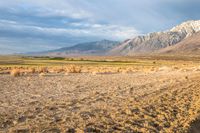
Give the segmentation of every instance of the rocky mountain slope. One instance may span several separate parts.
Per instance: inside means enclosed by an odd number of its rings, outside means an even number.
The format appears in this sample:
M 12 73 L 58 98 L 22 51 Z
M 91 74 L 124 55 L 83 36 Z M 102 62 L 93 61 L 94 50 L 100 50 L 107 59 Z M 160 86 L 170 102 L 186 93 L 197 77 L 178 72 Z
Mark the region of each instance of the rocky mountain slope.
M 143 54 L 152 53 L 161 49 L 178 44 L 178 43 L 187 38 L 200 31 L 200 20 L 196 21 L 188 21 L 181 24 L 171 29 L 166 31 L 160 32 L 151 33 L 146 35 L 138 36 L 132 39 L 127 40 L 123 42 L 117 47 L 109 51 L 109 55 L 126 55 Z
M 162 49 L 156 53 L 163 54 L 177 54 L 190 55 L 194 54 L 196 55 L 200 55 L 200 32 L 197 33 L 185 39 L 179 43 L 173 46 L 172 46 Z

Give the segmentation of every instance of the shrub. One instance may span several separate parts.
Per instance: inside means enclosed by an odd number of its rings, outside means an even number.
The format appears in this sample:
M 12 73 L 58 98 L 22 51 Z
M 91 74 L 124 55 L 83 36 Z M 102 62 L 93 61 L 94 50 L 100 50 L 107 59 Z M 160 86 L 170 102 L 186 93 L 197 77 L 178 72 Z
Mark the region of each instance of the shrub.
M 93 70 L 92 75 L 97 75 L 97 71 L 94 71 Z
M 53 57 L 55 58 L 50 58 L 50 60 L 65 60 L 65 58 L 61 57 Z
M 20 70 L 18 69 L 13 69 L 12 71 L 11 69 L 10 75 L 14 77 L 20 76 Z
M 75 72 L 76 73 L 81 73 L 81 67 L 76 67 Z
M 39 76 L 41 77 L 45 76 L 45 73 L 40 73 Z
M 35 68 L 31 68 L 30 71 L 30 73 L 35 73 L 36 72 Z
M 66 76 L 70 74 L 67 72 L 63 75 L 67 75 Z
M 55 69 L 56 74 L 57 73 L 60 73 L 64 71 L 64 69 L 60 68 L 59 68 Z
M 47 73 L 48 71 L 47 67 L 42 67 L 39 69 L 39 73 Z
M 76 67 L 73 65 L 69 67 L 69 72 L 72 73 L 81 73 L 81 67 Z

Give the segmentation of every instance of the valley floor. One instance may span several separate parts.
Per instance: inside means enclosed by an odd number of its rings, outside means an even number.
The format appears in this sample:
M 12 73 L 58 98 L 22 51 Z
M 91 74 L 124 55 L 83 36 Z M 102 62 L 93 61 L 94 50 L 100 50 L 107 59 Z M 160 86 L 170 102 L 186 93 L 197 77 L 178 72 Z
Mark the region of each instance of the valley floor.
M 195 120 L 199 115 L 200 109 L 200 71 L 180 71 L 176 71 L 138 72 L 127 74 L 120 73 L 118 74 L 96 74 L 96 75 L 84 73 L 64 75 L 47 75 L 42 77 L 37 75 L 30 75 L 18 77 L 12 77 L 8 75 L 0 75 L 0 132 L 36 132 L 51 133 L 67 132 L 71 133 L 75 132 L 79 133 L 84 132 L 142 132 L 146 133 L 151 132 L 164 132 L 168 133 L 173 132 L 187 132 L 190 126 L 191 122 Z

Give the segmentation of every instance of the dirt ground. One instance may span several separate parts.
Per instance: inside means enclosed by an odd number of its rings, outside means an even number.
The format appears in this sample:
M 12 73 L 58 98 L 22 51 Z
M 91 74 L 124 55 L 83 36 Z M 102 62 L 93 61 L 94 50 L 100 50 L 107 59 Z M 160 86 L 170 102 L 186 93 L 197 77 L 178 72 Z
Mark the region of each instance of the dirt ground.
M 0 133 L 8 132 L 27 133 L 31 132 L 54 133 L 66 132 L 71 133 L 75 132 L 79 133 L 84 132 L 92 133 L 107 132 L 125 132 L 130 133 L 141 132 L 145 133 L 152 132 L 152 133 L 161 132 L 165 133 L 176 132 L 180 133 L 187 132 L 190 125 L 200 114 L 200 71 L 160 71 L 156 72 L 144 72 L 109 74 L 91 74 L 83 73 L 64 75 L 47 75 L 43 76 L 33 75 L 29 75 L 17 77 L 12 77 L 9 75 L 0 75 Z

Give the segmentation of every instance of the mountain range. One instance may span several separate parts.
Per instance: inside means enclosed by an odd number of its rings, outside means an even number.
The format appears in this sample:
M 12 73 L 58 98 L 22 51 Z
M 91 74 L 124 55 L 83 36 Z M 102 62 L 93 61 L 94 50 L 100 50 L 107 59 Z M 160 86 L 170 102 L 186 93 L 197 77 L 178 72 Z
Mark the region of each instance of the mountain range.
M 102 55 L 106 55 L 110 50 L 119 45 L 119 43 L 118 41 L 102 40 L 101 41 L 89 42 L 77 44 L 73 46 L 60 48 L 60 49 L 53 50 L 41 52 L 27 53 L 29 55 L 37 55 L 54 56 L 78 56 L 97 55 L 101 56 Z
M 200 54 L 200 20 L 194 21 L 193 19 L 192 21 L 188 21 L 176 26 L 171 29 L 165 31 L 159 32 L 150 33 L 145 35 L 141 35 L 121 42 L 105 40 L 93 42 L 84 43 L 75 45 L 70 47 L 65 47 L 60 49 L 49 51 L 39 53 L 43 55 L 58 56 L 67 56 L 72 55 L 70 56 L 85 55 L 103 55 L 122 56 L 143 54 Z
M 189 41 L 186 41 L 184 40 L 190 37 L 192 37 L 189 39 L 194 41 L 192 42 L 195 42 L 197 37 L 196 36 L 194 40 L 193 37 L 193 35 L 197 34 L 200 30 L 200 20 L 198 21 L 188 21 L 181 24 L 169 30 L 161 32 L 157 32 L 135 37 L 136 38 L 129 39 L 123 42 L 117 47 L 116 47 L 110 51 L 109 52 L 110 55 L 128 55 L 145 54 L 160 53 L 160 54 L 163 52 L 157 52 L 159 51 L 163 51 L 160 49 L 164 49 L 168 47 L 171 47 L 178 44 L 181 45 L 182 45 L 185 43 L 189 43 Z M 173 54 L 173 52 L 170 53 Z

